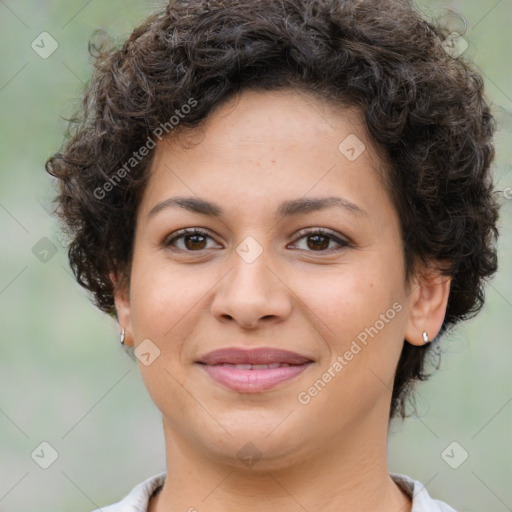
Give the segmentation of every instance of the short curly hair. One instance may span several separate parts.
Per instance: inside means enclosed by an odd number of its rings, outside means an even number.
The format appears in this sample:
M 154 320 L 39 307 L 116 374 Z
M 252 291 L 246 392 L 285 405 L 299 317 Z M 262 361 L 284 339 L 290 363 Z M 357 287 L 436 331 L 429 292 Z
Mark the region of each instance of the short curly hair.
M 471 63 L 452 56 L 442 44 L 449 32 L 438 23 L 425 20 L 410 0 L 174 0 L 135 29 L 122 46 L 106 41 L 88 44 L 95 68 L 78 113 L 71 119 L 63 148 L 46 161 L 46 171 L 60 180 L 54 213 L 62 220 L 69 239 L 68 259 L 78 282 L 93 294 L 95 306 L 116 317 L 111 272 L 129 282 L 137 208 L 147 183 L 156 138 L 171 137 L 183 127 L 198 127 L 216 108 L 245 89 L 272 90 L 291 88 L 315 95 L 335 107 L 356 108 L 362 113 L 367 134 L 387 165 L 386 180 L 401 222 L 406 277 L 408 281 L 418 263 L 444 262 L 442 273 L 452 278 L 447 310 L 439 337 L 460 320 L 476 315 L 484 303 L 484 281 L 497 271 L 496 252 L 498 205 L 489 168 L 494 157 L 493 136 L 496 124 L 483 93 L 483 80 Z M 390 419 L 399 415 L 404 419 L 406 398 L 411 398 L 414 382 L 426 379 L 425 360 L 433 345 L 415 346 L 404 342 L 391 397 Z

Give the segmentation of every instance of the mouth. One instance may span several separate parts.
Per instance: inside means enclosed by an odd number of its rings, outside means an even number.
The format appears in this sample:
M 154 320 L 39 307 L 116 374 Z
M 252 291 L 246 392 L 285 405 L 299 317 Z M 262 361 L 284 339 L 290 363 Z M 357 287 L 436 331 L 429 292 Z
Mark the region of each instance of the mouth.
M 307 369 L 314 361 L 309 358 L 293 352 L 263 347 L 251 350 L 234 348 L 221 349 L 208 353 L 196 362 L 211 378 L 225 387 L 238 392 L 255 393 L 265 391 L 274 387 L 297 376 Z

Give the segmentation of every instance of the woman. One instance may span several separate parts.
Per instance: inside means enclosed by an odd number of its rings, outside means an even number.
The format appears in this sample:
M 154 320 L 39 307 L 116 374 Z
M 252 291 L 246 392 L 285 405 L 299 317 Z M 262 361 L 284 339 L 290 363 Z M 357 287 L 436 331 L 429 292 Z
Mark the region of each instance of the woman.
M 96 47 L 96 71 L 84 98 L 83 116 L 63 150 L 49 159 L 47 169 L 60 183 L 57 212 L 71 233 L 69 257 L 78 282 L 92 293 L 96 306 L 119 321 L 122 343 L 134 351 L 148 392 L 162 414 L 168 471 L 149 478 L 107 511 L 295 511 L 453 511 L 449 505 L 431 497 L 420 482 L 387 470 L 387 434 L 390 419 L 406 416 L 405 406 L 417 381 L 426 379 L 424 363 L 448 329 L 482 309 L 484 280 L 496 272 L 497 208 L 489 168 L 494 156 L 494 122 L 483 94 L 482 78 L 446 45 L 447 33 L 425 21 L 406 0 L 334 0 L 250 0 L 176 1 L 135 30 L 121 49 Z

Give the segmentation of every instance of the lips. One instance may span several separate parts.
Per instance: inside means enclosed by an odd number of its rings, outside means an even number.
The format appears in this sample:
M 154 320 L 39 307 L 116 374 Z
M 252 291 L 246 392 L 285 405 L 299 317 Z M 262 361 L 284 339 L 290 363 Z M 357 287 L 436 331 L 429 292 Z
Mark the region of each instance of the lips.
M 299 354 L 283 350 L 268 348 L 248 349 L 227 348 L 214 351 L 209 353 L 200 359 L 199 362 L 207 365 L 230 364 L 236 365 L 241 364 L 259 365 L 284 364 L 292 365 L 303 364 L 311 361 L 311 360 Z
M 211 352 L 200 358 L 197 362 L 206 373 L 214 380 L 226 387 L 239 392 L 259 392 L 267 390 L 298 375 L 308 368 L 314 362 L 310 359 L 297 353 L 276 349 L 263 347 L 256 349 L 243 349 L 231 348 L 221 349 Z

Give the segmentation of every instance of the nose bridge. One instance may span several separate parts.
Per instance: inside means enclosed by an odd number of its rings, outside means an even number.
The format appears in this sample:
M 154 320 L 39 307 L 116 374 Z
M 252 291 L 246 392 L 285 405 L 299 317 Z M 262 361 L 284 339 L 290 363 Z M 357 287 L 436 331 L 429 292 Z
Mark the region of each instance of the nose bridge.
M 235 275 L 243 284 L 246 280 L 253 290 L 266 288 L 266 282 L 269 277 L 269 271 L 268 267 L 271 263 L 272 257 L 268 245 L 264 247 L 257 242 L 252 236 L 248 236 L 245 240 L 238 245 L 232 258 Z
M 253 326 L 263 317 L 283 317 L 289 313 L 291 305 L 285 286 L 276 275 L 276 271 L 272 269 L 274 259 L 270 249 L 270 244 L 265 243 L 262 236 L 261 238 L 265 246 L 259 242 L 252 235 L 248 235 L 236 247 L 230 259 L 231 271 L 221 283 L 221 287 L 217 291 L 213 304 L 213 313 L 219 317 L 230 317 L 242 324 Z
M 231 279 L 233 286 L 239 286 L 241 294 L 249 290 L 254 298 L 260 300 L 259 295 L 267 295 L 275 285 L 275 277 L 268 267 L 272 265 L 273 258 L 271 252 L 270 243 L 268 243 L 268 236 L 265 240 L 262 235 L 258 236 L 258 240 L 252 235 L 247 235 L 236 247 L 231 259 L 233 265 L 233 269 Z

